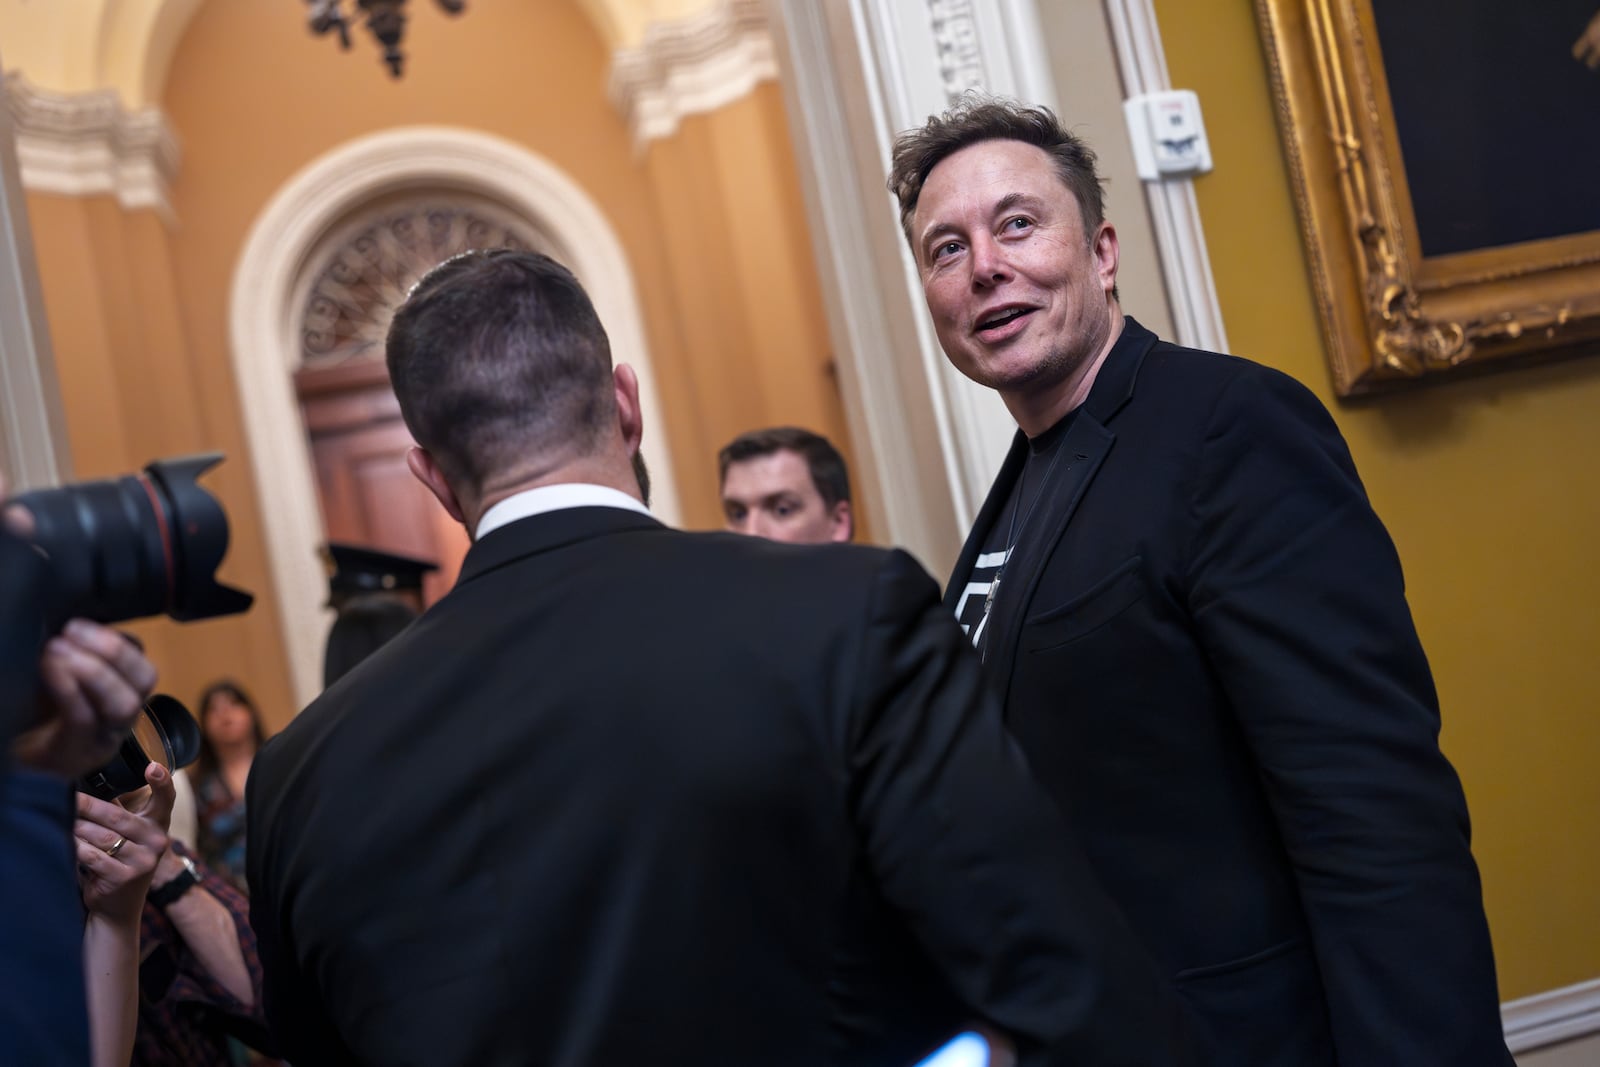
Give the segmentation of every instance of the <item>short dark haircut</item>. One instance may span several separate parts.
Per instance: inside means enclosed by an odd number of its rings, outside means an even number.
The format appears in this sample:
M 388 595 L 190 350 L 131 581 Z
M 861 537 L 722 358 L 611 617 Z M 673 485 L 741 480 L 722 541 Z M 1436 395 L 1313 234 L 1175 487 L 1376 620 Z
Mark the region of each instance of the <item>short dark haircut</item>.
M 990 140 L 1015 140 L 1038 147 L 1053 159 L 1060 180 L 1076 197 L 1086 237 L 1092 238 L 1104 219 L 1104 181 L 1096 169 L 1096 155 L 1084 141 L 1066 129 L 1048 107 L 1026 107 L 1017 102 L 972 93 L 919 128 L 902 132 L 894 142 L 888 188 L 897 198 L 903 232 L 914 250 L 910 223 L 928 175 L 943 159 L 971 145 Z
M 324 662 L 324 688 L 329 687 L 399 634 L 419 617 L 419 613 L 400 597 L 390 594 L 375 593 L 355 596 L 341 607 L 330 630 L 326 644 Z
M 506 249 L 470 251 L 446 261 L 423 277 L 395 314 L 387 337 L 387 366 L 404 421 L 418 444 L 429 452 L 449 479 L 478 493 L 496 478 L 516 474 L 532 454 L 588 455 L 614 413 L 609 342 L 588 295 L 567 267 L 542 254 Z
M 785 450 L 795 452 L 806 461 L 813 482 L 825 505 L 830 508 L 841 501 L 850 502 L 851 494 L 846 464 L 837 449 L 823 436 L 798 427 L 776 427 L 747 432 L 735 438 L 719 452 L 719 487 L 725 483 L 728 469 L 731 464 L 769 455 Z

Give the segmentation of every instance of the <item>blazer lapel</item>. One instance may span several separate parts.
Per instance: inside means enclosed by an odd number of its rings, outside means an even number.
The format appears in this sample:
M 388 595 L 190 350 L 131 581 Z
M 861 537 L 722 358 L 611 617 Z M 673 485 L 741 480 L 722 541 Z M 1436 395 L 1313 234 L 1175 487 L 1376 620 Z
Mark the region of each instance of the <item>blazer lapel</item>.
M 1041 489 L 1042 497 L 1026 528 L 1018 530 L 1016 546 L 1002 573 L 996 604 L 1000 624 L 990 633 L 985 660 L 991 676 L 999 680 L 1002 700 L 1007 698 L 1025 619 L 1043 572 L 1088 488 L 1115 442 L 1115 435 L 1106 424 L 1131 399 L 1137 374 L 1146 353 L 1158 338 L 1130 317 L 1096 378 L 1095 384 L 1059 447 L 1066 452 Z

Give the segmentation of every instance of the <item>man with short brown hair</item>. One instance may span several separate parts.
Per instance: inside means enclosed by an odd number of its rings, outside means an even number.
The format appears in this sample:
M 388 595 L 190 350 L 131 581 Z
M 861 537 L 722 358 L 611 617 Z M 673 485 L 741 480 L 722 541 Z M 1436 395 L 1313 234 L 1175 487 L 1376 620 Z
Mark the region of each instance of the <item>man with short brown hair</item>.
M 1020 428 L 945 592 L 1005 702 L 1005 721 L 1087 845 L 1095 871 L 1173 982 L 1210 1022 L 1229 1067 L 1506 1066 L 1492 954 L 1461 785 L 1438 746 L 1439 712 L 1432 679 L 1405 600 L 1399 560 L 1331 417 L 1304 386 L 1255 362 L 1169 345 L 1123 313 L 1117 294 L 1118 235 L 1105 218 L 1094 153 L 1045 109 L 973 97 L 898 140 L 890 178 L 936 332 L 949 361 L 966 376 L 997 391 Z
M 847 468 L 837 449 L 824 436 L 796 427 L 776 427 L 743 433 L 718 452 L 719 478 L 726 530 L 784 542 L 817 544 L 850 541 L 855 528 Z

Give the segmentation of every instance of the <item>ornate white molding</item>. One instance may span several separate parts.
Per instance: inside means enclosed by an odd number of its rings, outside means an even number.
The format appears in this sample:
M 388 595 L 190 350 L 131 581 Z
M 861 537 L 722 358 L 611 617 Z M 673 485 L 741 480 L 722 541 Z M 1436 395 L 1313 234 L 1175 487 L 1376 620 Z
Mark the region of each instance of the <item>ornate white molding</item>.
M 127 210 L 155 209 L 170 225 L 174 220 L 168 188 L 181 160 L 178 140 L 163 112 L 151 106 L 128 112 L 122 105 L 117 91 L 108 89 L 72 94 L 58 93 L 31 85 L 20 72 L 10 72 L 5 79 L 6 95 L 16 133 L 16 149 L 23 187 L 30 190 L 71 196 L 114 195 Z
M 378 196 L 409 189 L 458 190 L 483 196 L 520 215 L 550 240 L 552 253 L 569 265 L 587 289 L 606 328 L 617 361 L 629 363 L 638 373 L 645 428 L 644 450 L 652 472 L 654 513 L 672 525 L 681 515 L 633 274 L 613 227 L 588 195 L 560 169 L 523 147 L 481 132 L 445 127 L 405 127 L 363 136 L 327 152 L 288 180 L 258 215 L 234 272 L 229 311 L 230 347 L 295 694 L 301 708 L 321 691 L 321 662 L 328 618 L 325 613 L 326 581 L 318 552 L 323 535 L 309 449 L 291 379 L 300 357 L 296 326 L 313 253 L 335 229 Z
M 1180 178 L 1143 183 L 1159 247 L 1176 338 L 1181 345 L 1226 353 L 1227 341 L 1192 179 Z M 1159 30 L 1151 0 L 1105 0 L 1118 55 L 1126 97 L 1171 89 Z
M 987 79 L 976 16 L 972 0 L 929 0 L 929 18 L 938 54 L 938 62 L 947 100 L 953 104 L 968 90 L 982 87 Z
M 1509 1049 L 1514 1053 L 1524 1052 L 1600 1033 L 1600 979 L 1596 979 L 1505 1003 L 1501 1007 L 1504 1032 Z
M 762 82 L 777 78 L 778 68 L 761 0 L 726 0 L 706 12 L 680 20 L 651 25 L 639 47 L 619 50 L 613 56 L 608 88 L 613 103 L 627 119 L 637 146 L 674 134 L 683 118 L 716 110 L 743 97 Z

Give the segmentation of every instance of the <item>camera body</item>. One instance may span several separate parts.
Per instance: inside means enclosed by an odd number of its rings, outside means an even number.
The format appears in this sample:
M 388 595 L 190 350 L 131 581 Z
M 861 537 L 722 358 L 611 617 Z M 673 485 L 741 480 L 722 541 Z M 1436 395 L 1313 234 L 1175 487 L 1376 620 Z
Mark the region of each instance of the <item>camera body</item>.
M 27 542 L 0 532 L 0 689 L 0 739 L 7 740 L 30 722 L 37 705 L 39 657 L 45 641 L 73 617 L 109 624 L 160 614 L 185 622 L 246 611 L 254 600 L 250 594 L 217 582 L 213 573 L 227 552 L 229 525 L 220 503 L 197 483 L 198 477 L 223 459 L 219 452 L 154 461 L 138 474 L 23 493 L 6 503 L 24 506 L 33 516 L 34 531 Z M 147 703 L 134 729 L 110 764 L 80 781 L 78 788 L 105 799 L 141 787 L 147 762 L 156 761 L 174 772 L 198 755 L 199 728 L 178 700 L 158 694 Z

